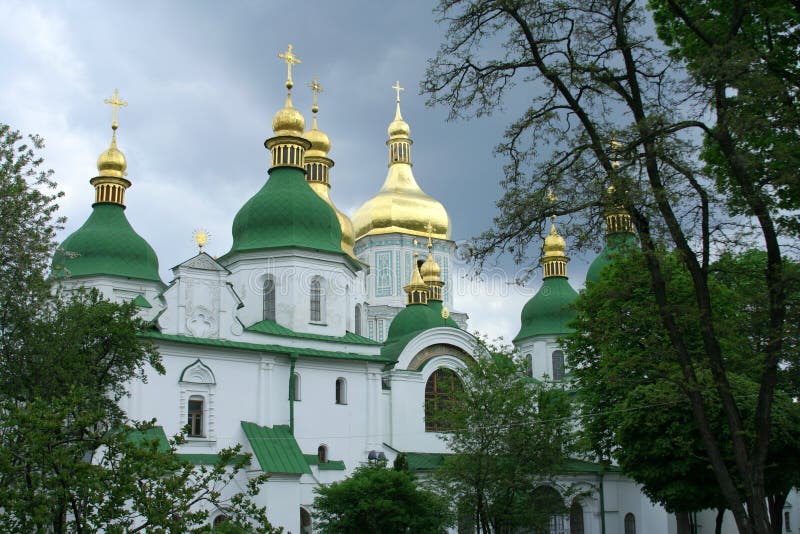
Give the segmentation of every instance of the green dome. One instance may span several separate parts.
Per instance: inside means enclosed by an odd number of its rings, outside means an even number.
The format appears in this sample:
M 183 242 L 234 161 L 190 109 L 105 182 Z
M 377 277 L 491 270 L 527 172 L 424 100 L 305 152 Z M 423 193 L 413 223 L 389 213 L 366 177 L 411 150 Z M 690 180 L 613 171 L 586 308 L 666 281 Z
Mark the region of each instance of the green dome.
M 441 316 L 428 306 L 423 304 L 414 304 L 408 306 L 398 313 L 393 320 L 389 328 L 386 343 L 389 343 L 409 334 L 425 330 L 439 326 L 443 326 Z
M 134 231 L 124 213 L 124 207 L 118 204 L 108 203 L 96 203 L 90 216 L 83 225 L 62 243 L 52 262 L 52 275 L 56 278 L 107 275 L 161 282 L 158 272 L 158 259 L 154 251 L 146 241 Z
M 635 236 L 630 233 L 615 233 L 606 236 L 606 245 L 600 253 L 590 265 L 586 275 L 586 282 L 597 282 L 604 267 L 610 263 L 614 255 L 618 253 L 626 247 L 635 245 Z
M 341 227 L 334 211 L 325 201 L 316 194 L 306 182 L 303 170 L 292 167 L 275 167 L 269 170 L 270 177 L 262 188 L 246 202 L 236 215 L 232 226 L 233 244 L 229 253 L 273 248 L 300 247 L 344 254 L 341 248 Z
M 442 301 L 438 300 L 429 300 L 427 306 L 430 307 L 439 319 L 440 324 L 435 326 L 442 326 L 455 328 L 459 328 L 458 324 L 454 320 L 450 314 L 446 319 L 442 317 L 443 305 Z
M 577 297 L 577 293 L 565 277 L 547 277 L 544 281 L 538 293 L 528 301 L 521 312 L 521 328 L 514 340 L 516 342 L 539 335 L 558 335 L 568 333 L 573 330 L 567 326 L 575 315 L 575 311 L 570 307 Z

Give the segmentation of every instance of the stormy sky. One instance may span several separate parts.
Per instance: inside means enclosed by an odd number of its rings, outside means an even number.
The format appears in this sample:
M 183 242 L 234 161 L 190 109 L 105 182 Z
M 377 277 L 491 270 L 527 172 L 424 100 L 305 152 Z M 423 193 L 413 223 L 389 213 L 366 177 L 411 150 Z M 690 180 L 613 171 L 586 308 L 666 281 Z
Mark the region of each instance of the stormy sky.
M 96 175 L 96 158 L 110 143 L 111 108 L 103 103 L 117 87 L 129 105 L 119 112 L 118 146 L 126 154 L 132 187 L 126 195 L 127 218 L 159 255 L 161 277 L 168 283 L 172 278 L 170 268 L 197 253 L 191 234 L 200 227 L 212 234 L 206 251 L 221 256 L 231 247 L 231 223 L 238 210 L 265 182 L 270 158 L 262 143 L 271 135 L 271 117 L 283 104 L 286 67 L 277 56 L 291 42 L 302 64 L 295 66 L 293 100 L 310 124 L 311 91 L 305 86 L 316 74 L 325 91 L 320 95 L 319 127 L 332 138 L 332 200 L 349 215 L 380 188 L 387 173 L 386 128 L 393 117 L 396 79 L 406 88 L 402 96 L 403 115 L 412 128 L 414 174 L 424 191 L 443 203 L 451 216 L 453 240 L 467 240 L 490 227 L 499 197 L 503 161 L 492 154 L 506 126 L 521 112 L 520 105 L 511 100 L 495 115 L 466 122 L 447 122 L 446 108 L 428 108 L 418 90 L 428 59 L 435 55 L 447 28 L 436 23 L 430 1 L 300 1 L 42 2 L 0 0 L 0 53 L 4 59 L 0 81 L 0 120 L 25 133 L 38 133 L 46 139 L 45 160 L 65 194 L 60 213 L 68 218 L 62 239 L 81 225 L 89 215 L 94 191 L 87 181 Z M 518 268 L 502 257 L 497 268 L 486 273 L 483 282 L 468 279 L 469 266 L 462 267 L 455 294 L 455 308 L 471 315 L 470 329 L 511 340 L 518 330 L 520 309 L 540 284 L 540 273 L 523 287 L 513 285 Z M 581 287 L 588 259 L 575 255 L 570 266 L 572 284 Z M 517 91 L 514 98 L 525 98 L 524 91 Z

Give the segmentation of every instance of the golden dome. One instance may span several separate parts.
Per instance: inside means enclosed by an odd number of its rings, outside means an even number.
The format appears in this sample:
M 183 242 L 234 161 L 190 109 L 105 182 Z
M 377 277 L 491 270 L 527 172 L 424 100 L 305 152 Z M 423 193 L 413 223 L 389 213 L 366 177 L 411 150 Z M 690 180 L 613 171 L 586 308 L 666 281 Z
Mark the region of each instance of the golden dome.
M 299 111 L 292 107 L 290 94 L 286 100 L 285 106 L 274 115 L 272 122 L 272 128 L 275 136 L 290 136 L 301 137 L 305 128 L 305 121 L 303 116 Z
M 317 128 L 317 124 L 316 115 L 315 115 L 312 122 L 312 128 L 306 132 L 305 131 L 304 137 L 311 143 L 311 147 L 305 152 L 305 157 L 327 157 L 331 147 L 331 143 L 329 137 L 322 131 Z
M 349 217 L 338 209 L 333 203 L 329 195 L 330 185 L 319 182 L 308 182 L 308 185 L 324 200 L 328 203 L 335 213 L 340 225 L 342 233 L 341 246 L 344 251 L 353 258 L 357 259 L 353 249 L 355 241 L 353 224 Z
M 441 282 L 441 268 L 434 258 L 432 252 L 432 243 L 429 238 L 428 249 L 428 254 L 427 258 L 420 268 L 421 275 L 425 283 L 429 285 L 433 282 Z
M 410 154 L 411 141 L 408 137 L 409 127 L 402 119 L 398 102 L 394 121 L 390 124 L 388 145 L 390 162 L 386 179 L 380 191 L 357 210 L 353 218 L 356 240 L 366 235 L 384 234 L 396 232 L 426 237 L 429 235 L 426 228 L 429 222 L 432 226 L 431 236 L 440 239 L 450 239 L 450 219 L 443 205 L 422 191 L 413 176 Z
M 566 248 L 566 243 L 564 239 L 557 231 L 554 222 L 551 222 L 551 230 L 549 235 L 545 238 L 543 248 L 544 256 L 547 257 L 564 256 Z
M 98 157 L 97 163 L 98 175 L 121 178 L 124 177 L 127 166 L 126 159 L 123 153 L 117 148 L 116 141 L 115 130 L 113 133 L 110 147 L 106 150 Z

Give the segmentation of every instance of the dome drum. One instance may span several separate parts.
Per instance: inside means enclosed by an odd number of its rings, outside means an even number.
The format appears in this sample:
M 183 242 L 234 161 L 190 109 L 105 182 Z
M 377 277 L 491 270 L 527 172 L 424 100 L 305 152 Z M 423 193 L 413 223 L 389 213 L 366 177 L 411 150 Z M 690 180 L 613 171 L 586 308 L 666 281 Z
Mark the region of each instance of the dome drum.
M 303 138 L 293 136 L 279 135 L 266 140 L 264 144 L 267 149 L 270 150 L 272 158 L 272 167 L 288 166 L 300 168 L 304 168 L 304 152 L 311 146 L 310 142 Z
M 126 189 L 131 186 L 131 182 L 124 178 L 116 178 L 104 176 L 98 176 L 90 180 L 91 185 L 95 187 L 95 203 L 112 203 L 124 205 L 124 196 Z

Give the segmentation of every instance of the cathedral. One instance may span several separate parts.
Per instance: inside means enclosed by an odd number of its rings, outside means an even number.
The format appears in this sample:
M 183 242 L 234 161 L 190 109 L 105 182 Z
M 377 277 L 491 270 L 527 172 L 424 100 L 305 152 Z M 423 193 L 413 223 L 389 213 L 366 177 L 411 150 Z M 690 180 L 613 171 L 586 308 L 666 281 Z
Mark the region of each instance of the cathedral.
M 434 413 L 454 391 L 448 387 L 478 355 L 465 310 L 455 310 L 452 293 L 455 246 L 446 207 L 423 191 L 413 174 L 411 128 L 401 114 L 399 82 L 387 141 L 388 171 L 383 185 L 350 218 L 335 206 L 329 194 L 334 176 L 330 141 L 317 122 L 319 84 L 315 80 L 311 127 L 292 103 L 292 66 L 299 61 L 290 48 L 279 56 L 287 63 L 286 101 L 272 119 L 272 135 L 263 143 L 272 158 L 268 178 L 232 219 L 232 248 L 218 259 L 203 252 L 204 235 L 195 235 L 201 252 L 172 268 L 172 281 L 161 280 L 157 254 L 126 217 L 127 162 L 117 143 L 119 94 L 106 101 L 114 110 L 110 146 L 98 157 L 98 175 L 89 180 L 96 193 L 86 222 L 62 243 L 52 265 L 52 278 L 63 287 L 92 286 L 114 301 L 135 302 L 141 316 L 153 326 L 144 335 L 157 345 L 167 373 L 148 372 L 148 382 L 131 382 L 123 407 L 132 420 L 156 419 L 164 438 L 189 429 L 178 453 L 197 464 L 214 463 L 218 450 L 238 444 L 253 457 L 248 471 L 271 474 L 258 497 L 274 525 L 294 534 L 315 532 L 311 516 L 315 487 L 343 479 L 368 460 L 406 455 L 411 471 L 423 476 L 437 467 L 448 452 Z M 570 513 L 552 518 L 552 534 L 675 533 L 675 519 L 645 497 L 638 485 L 612 468 L 577 460 L 563 476 L 564 484 L 579 484 L 582 496 L 567 504 Z M 564 354 L 556 341 L 573 317 L 568 305 L 578 296 L 567 276 L 566 243 L 553 222 L 543 247 L 544 282 L 521 311 L 521 326 L 513 343 L 526 359 L 533 379 L 564 380 Z M 621 210 L 607 215 L 607 246 L 589 267 L 588 279 L 596 278 L 615 248 L 635 238 L 628 214 Z M 210 510 L 210 522 L 225 521 L 225 509 Z M 713 531 L 713 513 L 701 518 L 705 533 Z

